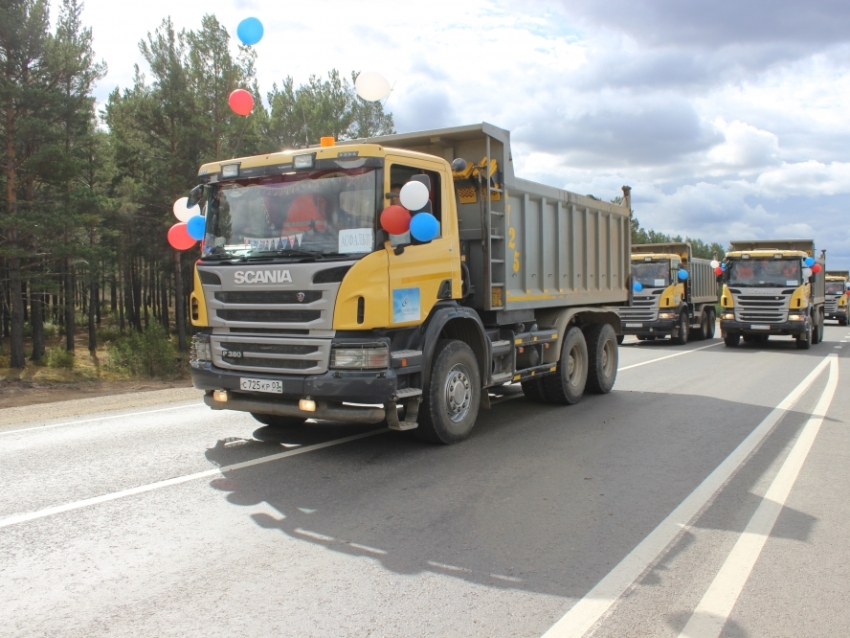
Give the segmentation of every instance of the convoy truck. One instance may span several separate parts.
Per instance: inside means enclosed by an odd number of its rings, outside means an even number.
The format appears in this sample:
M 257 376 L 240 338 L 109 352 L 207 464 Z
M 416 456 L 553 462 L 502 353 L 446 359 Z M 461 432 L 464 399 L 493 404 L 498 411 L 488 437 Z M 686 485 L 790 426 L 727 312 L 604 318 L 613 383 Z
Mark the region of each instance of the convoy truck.
M 608 393 L 614 385 L 618 363 L 617 335 L 622 330 L 616 308 L 626 303 L 630 243 L 629 188 L 624 186 L 622 206 L 515 177 L 508 132 L 487 123 L 340 143 L 324 137 L 320 146 L 215 162 L 202 166 L 189 203 L 200 202 L 206 217 L 206 234 L 195 270 L 190 319 L 201 330 L 192 340 L 192 377 L 211 409 L 249 412 L 264 425 L 292 426 L 311 418 L 358 423 L 385 423 L 393 430 L 413 429 L 425 441 L 448 444 L 467 437 L 481 407 L 489 408 L 494 387 L 518 382 L 530 400 L 572 405 L 586 392 Z M 422 242 L 409 233 L 388 234 L 381 217 L 413 180 L 427 186 L 428 200 L 422 209 L 437 218 L 437 236 Z
M 758 240 L 731 242 L 731 250 L 726 253 L 723 272 L 719 277 L 723 284 L 721 298 L 721 332 L 726 345 L 730 347 L 738 346 L 742 337 L 746 343 L 758 343 L 767 341 L 770 335 L 794 335 L 798 349 L 807 349 L 822 340 L 824 320 L 824 297 L 825 293 L 824 254 L 816 259 L 814 240 Z M 807 258 L 812 266 L 806 266 Z
M 632 294 L 629 305 L 620 309 L 624 335 L 636 335 L 639 340 L 652 340 L 670 335 L 674 343 L 685 344 L 690 336 L 700 339 L 714 338 L 716 319 L 717 281 L 709 260 L 694 257 L 690 244 L 686 242 L 673 242 L 632 245 L 631 268 Z
M 825 295 L 824 310 L 825 318 L 838 320 L 839 325 L 844 326 L 848 325 L 848 286 L 848 280 L 850 280 L 850 271 L 826 271 L 825 282 Z

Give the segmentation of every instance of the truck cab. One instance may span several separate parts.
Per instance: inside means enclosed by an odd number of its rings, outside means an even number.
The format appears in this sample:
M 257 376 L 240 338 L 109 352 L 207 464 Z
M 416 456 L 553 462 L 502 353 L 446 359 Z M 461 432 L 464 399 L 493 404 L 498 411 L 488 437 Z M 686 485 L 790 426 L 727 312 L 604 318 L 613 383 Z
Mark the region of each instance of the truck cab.
M 825 279 L 825 291 L 824 314 L 825 318 L 837 320 L 838 324 L 842 326 L 848 325 L 848 294 L 850 294 L 850 288 L 847 281 L 850 280 L 850 272 L 846 271 L 827 271 Z
M 732 242 L 732 250 L 726 254 L 720 279 L 723 283 L 721 298 L 721 330 L 726 346 L 736 347 L 741 339 L 748 343 L 761 343 L 767 341 L 770 335 L 794 336 L 798 348 L 807 349 L 822 340 L 824 315 L 824 260 L 814 258 L 815 249 L 813 240 L 761 240 Z
M 713 338 L 716 320 L 714 305 L 717 299 L 715 279 L 707 260 L 693 257 L 691 246 L 686 242 L 633 245 L 631 256 L 631 296 L 629 305 L 619 309 L 625 335 L 635 335 L 640 340 L 653 340 L 670 336 L 674 343 L 685 344 L 691 336 L 701 339 Z

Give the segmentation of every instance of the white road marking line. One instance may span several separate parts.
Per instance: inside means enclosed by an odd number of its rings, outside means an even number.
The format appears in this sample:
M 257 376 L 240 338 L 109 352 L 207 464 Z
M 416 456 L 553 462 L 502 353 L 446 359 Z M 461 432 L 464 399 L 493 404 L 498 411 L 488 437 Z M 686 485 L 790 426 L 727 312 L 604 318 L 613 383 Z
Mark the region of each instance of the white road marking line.
M 665 360 L 698 351 L 718 346 L 724 342 L 710 344 L 710 345 L 678 352 L 665 356 L 634 364 L 618 368 L 618 372 L 638 367 L 652 363 Z
M 615 567 L 544 634 L 544 638 L 579 638 L 589 631 L 623 594 L 659 557 L 714 497 L 731 477 L 800 398 L 835 356 L 831 353 L 821 361 L 798 386 L 787 395 L 715 470 Z
M 841 345 L 838 345 L 834 346 L 834 349 L 841 349 L 842 347 Z
M 835 394 L 838 383 L 838 359 L 831 357 L 827 384 L 816 407 L 778 473 L 751 519 L 685 627 L 680 634 L 680 638 L 717 638 L 721 633 L 771 533 L 816 438 Z
M 29 432 L 33 431 L 37 432 L 48 429 L 65 426 L 77 425 L 106 420 L 115 419 L 121 419 L 141 415 L 156 413 L 166 411 L 190 408 L 207 407 L 202 403 L 193 404 L 187 405 L 183 405 L 160 409 L 139 412 L 127 414 L 121 414 L 78 421 L 61 423 L 6 431 L 0 431 L 0 436 L 23 432 Z M 51 404 L 44 404 L 47 407 Z
M 0 528 L 39 519 L 82 508 L 160 489 L 196 480 L 271 462 L 284 458 L 314 451 L 353 441 L 390 431 L 386 428 L 381 429 L 290 450 L 256 459 L 165 480 L 137 487 L 106 494 L 62 505 L 47 508 L 33 512 L 14 515 L 0 520 Z

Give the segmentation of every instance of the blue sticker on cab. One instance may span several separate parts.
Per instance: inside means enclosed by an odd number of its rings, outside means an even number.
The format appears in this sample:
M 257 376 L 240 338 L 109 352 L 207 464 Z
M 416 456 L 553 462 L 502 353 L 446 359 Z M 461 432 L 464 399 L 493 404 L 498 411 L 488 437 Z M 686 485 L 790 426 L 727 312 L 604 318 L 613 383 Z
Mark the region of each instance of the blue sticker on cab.
M 393 323 L 401 323 L 420 320 L 420 288 L 410 288 L 406 289 L 393 289 Z

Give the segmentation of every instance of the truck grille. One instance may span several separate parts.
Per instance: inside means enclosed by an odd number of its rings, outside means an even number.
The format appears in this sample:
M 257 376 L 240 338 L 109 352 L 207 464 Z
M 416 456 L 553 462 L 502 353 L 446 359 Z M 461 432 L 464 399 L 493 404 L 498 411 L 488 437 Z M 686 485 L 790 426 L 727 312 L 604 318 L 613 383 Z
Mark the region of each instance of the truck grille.
M 322 298 L 322 291 L 317 290 L 299 292 L 295 291 L 224 291 L 215 293 L 215 299 L 225 304 L 246 304 L 250 305 L 273 304 L 296 304 L 311 303 Z
M 824 309 L 826 313 L 835 313 L 837 309 L 837 304 L 838 298 L 825 297 Z
M 643 295 L 636 295 L 632 297 L 631 306 L 619 308 L 619 313 L 623 321 L 636 322 L 651 322 L 657 320 L 659 299 L 662 289 Z
M 242 335 L 237 337 L 213 334 L 211 338 L 212 357 L 214 365 L 225 369 L 260 372 L 304 374 L 320 374 L 327 371 L 330 352 L 331 339 L 314 339 L 252 336 Z
M 730 289 L 735 305 L 735 315 L 737 321 L 751 323 L 782 323 L 787 321 L 789 300 L 794 290 L 779 290 L 764 294 L 742 294 L 738 291 Z
M 218 317 L 227 321 L 266 323 L 306 323 L 317 320 L 321 317 L 321 311 L 317 310 L 268 310 L 246 309 L 217 309 L 216 313 Z

